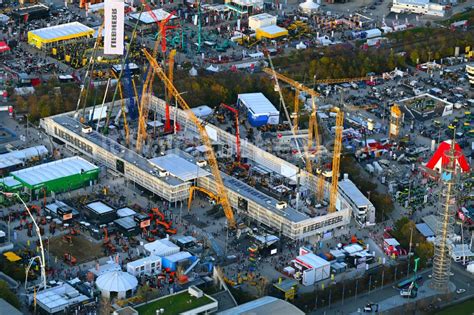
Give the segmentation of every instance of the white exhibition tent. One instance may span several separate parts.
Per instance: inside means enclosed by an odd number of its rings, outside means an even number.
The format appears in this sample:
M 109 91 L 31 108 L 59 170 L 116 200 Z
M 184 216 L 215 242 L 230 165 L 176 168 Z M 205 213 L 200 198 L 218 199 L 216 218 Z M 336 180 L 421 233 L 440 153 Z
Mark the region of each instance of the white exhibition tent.
M 120 271 L 114 271 L 107 273 L 103 274 L 96 279 L 96 285 L 101 292 L 103 297 L 109 298 L 111 293 L 117 293 L 117 298 L 125 298 L 128 291 L 134 291 L 138 285 L 138 281 L 136 277 L 126 272 Z

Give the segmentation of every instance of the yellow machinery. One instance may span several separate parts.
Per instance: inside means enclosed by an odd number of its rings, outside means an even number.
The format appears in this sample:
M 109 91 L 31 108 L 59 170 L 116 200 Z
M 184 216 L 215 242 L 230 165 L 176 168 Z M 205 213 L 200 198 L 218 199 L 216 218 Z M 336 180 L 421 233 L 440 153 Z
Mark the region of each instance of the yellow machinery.
M 124 127 L 126 142 L 126 146 L 128 147 L 130 143 L 130 139 L 129 128 L 127 121 L 126 112 L 125 100 L 123 96 L 122 85 L 121 87 L 121 82 L 117 81 L 118 86 L 119 90 L 119 94 L 121 99 L 121 111 L 123 118 L 124 123 Z M 114 71 L 111 71 L 112 74 L 114 78 L 118 80 L 118 78 Z
M 391 108 L 390 113 L 391 113 L 390 117 L 389 138 L 392 139 L 397 139 L 399 135 L 401 122 L 402 114 L 400 107 L 398 105 L 394 104 Z
M 195 190 L 202 192 L 211 198 L 211 199 L 216 201 L 216 203 L 220 204 L 220 198 L 210 191 L 204 188 L 196 186 L 191 186 L 189 192 L 188 207 L 188 211 L 190 211 L 194 195 L 194 191 L 197 191 Z
M 332 167 L 332 180 L 331 185 L 330 196 L 329 213 L 332 213 L 336 211 L 336 204 L 338 193 L 338 183 L 340 163 L 340 159 L 342 144 L 343 122 L 344 118 L 344 114 L 342 110 L 338 108 L 333 109 L 336 113 L 335 139 L 334 144 L 334 149 Z
M 321 95 L 313 90 L 294 80 L 276 72 L 274 69 L 264 68 L 263 71 L 268 74 L 274 76 L 274 78 L 290 85 L 295 89 L 294 102 L 293 123 L 293 130 L 296 135 L 298 129 L 299 119 L 299 102 L 300 104 L 299 96 L 301 91 L 306 93 L 311 96 L 312 104 L 312 112 L 309 119 L 308 140 L 308 145 L 305 151 L 306 167 L 307 172 L 313 174 L 313 169 L 310 157 L 309 156 L 309 152 L 313 145 L 313 140 L 316 140 L 316 149 L 319 150 L 320 142 L 319 131 L 317 121 L 317 107 L 315 101 L 316 96 L 317 97 Z M 324 194 L 324 178 L 320 175 L 316 175 L 318 179 L 317 188 L 317 200 L 322 201 Z
M 168 77 L 171 83 L 175 82 L 174 81 L 174 66 L 176 51 L 176 49 L 172 49 L 174 50 L 171 50 L 168 58 Z M 168 92 L 170 92 L 169 89 Z
M 295 89 L 294 103 L 293 122 L 293 127 L 296 133 L 298 128 L 299 110 L 299 102 L 300 104 L 299 98 L 300 92 L 304 92 L 311 96 L 313 99 L 321 95 L 313 90 L 296 81 L 281 74 L 276 72 L 269 68 L 264 68 L 263 71 L 268 74 L 277 78 L 277 79 L 290 85 Z
M 212 148 L 212 144 L 205 128 L 201 123 L 199 119 L 194 115 L 189 106 L 166 75 L 163 69 L 152 55 L 145 49 L 142 49 L 144 53 L 155 73 L 164 83 L 166 87 L 170 92 L 171 94 L 183 109 L 187 111 L 189 119 L 195 124 L 200 134 L 203 143 L 207 148 L 206 152 L 209 165 L 215 180 L 217 190 L 217 194 L 220 198 L 220 203 L 223 208 L 230 228 L 235 228 L 236 224 L 234 216 L 220 172 L 215 154 Z
M 146 138 L 147 134 L 146 128 L 149 108 L 148 104 L 150 91 L 152 85 L 151 84 L 154 76 L 153 74 L 154 72 L 150 66 L 150 70 L 147 75 L 142 90 L 142 94 L 140 102 L 139 114 L 138 119 L 138 129 L 137 136 L 136 149 L 137 153 L 141 154 L 143 142 Z

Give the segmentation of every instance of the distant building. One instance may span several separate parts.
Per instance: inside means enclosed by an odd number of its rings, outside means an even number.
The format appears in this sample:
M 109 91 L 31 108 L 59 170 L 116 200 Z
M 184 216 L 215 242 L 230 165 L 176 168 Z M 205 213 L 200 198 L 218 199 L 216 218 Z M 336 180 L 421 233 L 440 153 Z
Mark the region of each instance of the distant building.
M 339 182 L 339 191 L 342 196 L 347 200 L 348 200 L 351 207 L 354 219 L 361 225 L 371 225 L 375 224 L 375 208 L 371 202 L 367 199 L 352 181 L 348 179 L 344 179 Z
M 428 93 L 423 93 L 412 97 L 407 98 L 397 101 L 396 103 L 402 111 L 404 113 L 405 119 L 414 119 L 419 121 L 423 121 L 439 117 L 443 117 L 448 116 L 453 114 L 454 104 L 442 99 Z
M 401 13 L 410 13 L 430 15 L 443 17 L 445 14 L 445 6 L 437 3 L 433 3 L 428 0 L 393 0 L 393 4 L 390 12 Z

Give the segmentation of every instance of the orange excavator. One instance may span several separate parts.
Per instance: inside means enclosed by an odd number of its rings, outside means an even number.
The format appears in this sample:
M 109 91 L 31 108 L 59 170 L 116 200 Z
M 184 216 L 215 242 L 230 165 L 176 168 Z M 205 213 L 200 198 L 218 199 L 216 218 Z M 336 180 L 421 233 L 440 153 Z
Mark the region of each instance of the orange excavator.
M 152 218 L 156 218 L 157 216 L 161 218 L 161 221 L 165 221 L 165 216 L 161 211 L 160 212 L 158 208 L 152 208 L 152 213 L 153 211 L 154 217 Z
M 103 228 L 104 232 L 104 240 L 103 245 L 109 253 L 113 253 L 112 254 L 116 252 L 116 250 L 115 246 L 111 243 L 109 238 L 108 235 L 108 231 L 106 227 Z
M 175 228 L 171 228 L 172 224 L 172 221 L 167 222 L 165 221 L 161 221 L 157 219 L 155 221 L 157 225 L 161 225 L 165 228 L 165 232 L 169 234 L 173 234 L 173 235 L 177 233 L 177 230 Z

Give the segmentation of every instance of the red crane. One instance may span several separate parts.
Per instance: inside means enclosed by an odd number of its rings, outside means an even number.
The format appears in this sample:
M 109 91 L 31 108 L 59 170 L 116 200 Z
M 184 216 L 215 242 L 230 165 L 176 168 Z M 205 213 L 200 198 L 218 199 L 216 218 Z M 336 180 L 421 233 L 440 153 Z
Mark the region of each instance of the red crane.
M 146 10 L 150 15 L 157 25 L 158 27 L 158 31 L 161 37 L 160 40 L 162 53 L 165 53 L 167 48 L 166 33 L 167 30 L 178 28 L 180 26 L 174 25 L 167 25 L 167 24 L 176 13 L 176 11 L 172 11 L 164 20 L 160 21 L 159 21 L 157 17 L 151 8 L 146 2 L 145 0 L 141 0 L 142 4 L 144 5 Z
M 236 139 L 236 161 L 239 165 L 240 163 L 241 156 L 240 143 L 240 138 L 239 125 L 238 110 L 226 104 L 222 103 L 221 102 L 221 106 L 231 111 L 235 116 Z

